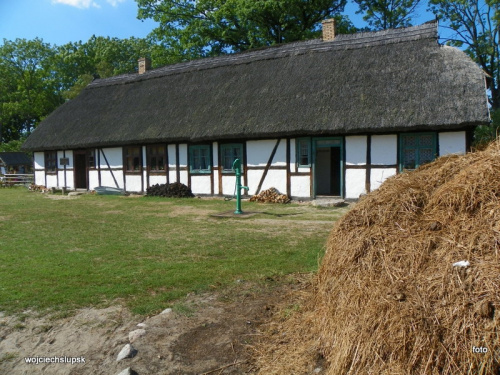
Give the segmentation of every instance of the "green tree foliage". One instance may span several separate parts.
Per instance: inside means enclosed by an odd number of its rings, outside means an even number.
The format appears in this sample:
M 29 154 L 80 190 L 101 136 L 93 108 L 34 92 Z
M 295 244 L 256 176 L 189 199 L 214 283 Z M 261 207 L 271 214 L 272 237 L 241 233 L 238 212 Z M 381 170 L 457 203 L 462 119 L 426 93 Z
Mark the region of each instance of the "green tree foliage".
M 379 30 L 394 28 L 411 26 L 412 17 L 414 16 L 417 9 L 420 4 L 420 0 L 352 0 L 360 7 L 356 14 L 364 14 L 363 18 L 369 25 L 372 29 Z
M 160 24 L 153 30 L 152 36 L 162 51 L 168 50 L 169 54 L 157 55 L 158 50 L 153 51 L 153 60 L 163 63 L 193 59 L 204 56 L 217 56 L 225 53 L 238 52 L 253 48 L 319 37 L 321 21 L 336 16 L 340 32 L 354 31 L 354 27 L 347 18 L 340 16 L 347 0 L 176 0 L 135 0 L 139 5 L 139 19 L 152 19 Z
M 145 39 L 136 38 L 122 39 L 106 37 L 100 37 L 92 36 L 86 43 L 81 42 L 69 43 L 57 48 L 58 68 L 64 93 L 65 99 L 71 99 L 78 95 L 82 89 L 94 79 L 98 77 L 103 78 L 109 77 L 121 74 L 134 72 L 137 68 L 137 60 L 141 57 L 150 57 L 152 46 L 151 42 Z
M 0 143 L 6 143 L 19 140 L 28 135 L 44 117 L 48 115 L 66 100 L 76 97 L 84 87 L 97 77 L 106 77 L 133 72 L 137 69 L 137 60 L 141 57 L 150 57 L 153 43 L 146 39 L 131 38 L 122 40 L 115 38 L 93 36 L 86 42 L 69 43 L 59 47 L 45 43 L 40 39 L 31 40 L 19 39 L 13 41 L 3 40 L 3 45 L 0 45 Z
M 500 17 L 499 0 L 430 0 L 430 10 L 442 20 L 445 27 L 451 30 L 452 35 L 445 40 L 447 44 L 462 48 L 486 73 L 486 82 L 492 114 L 493 124 L 489 127 L 479 127 L 476 133 L 476 142 L 483 143 L 494 138 L 500 125 L 500 51 L 499 47 Z
M 39 39 L 32 40 L 20 39 L 13 41 L 4 40 L 4 44 L 0 46 L 0 141 L 5 142 L 17 140 L 31 132 L 40 120 L 62 103 L 62 98 L 59 92 L 59 84 L 56 73 L 53 68 L 55 56 L 53 48 Z

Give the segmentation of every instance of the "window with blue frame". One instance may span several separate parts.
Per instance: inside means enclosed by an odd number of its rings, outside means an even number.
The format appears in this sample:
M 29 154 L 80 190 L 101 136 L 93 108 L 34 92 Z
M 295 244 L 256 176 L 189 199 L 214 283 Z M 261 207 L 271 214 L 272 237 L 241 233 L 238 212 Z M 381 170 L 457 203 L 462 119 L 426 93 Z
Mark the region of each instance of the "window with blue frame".
M 400 170 L 413 170 L 424 164 L 431 162 L 436 158 L 437 152 L 437 137 L 436 133 L 413 133 L 409 134 L 400 134 Z
M 233 164 L 236 159 L 240 159 L 242 167 L 244 165 L 243 156 L 243 144 L 239 143 L 234 144 L 223 144 L 220 146 L 221 160 L 221 164 L 224 172 L 226 173 L 233 172 L 232 167 Z
M 190 173 L 210 173 L 212 164 L 211 161 L 211 156 L 210 145 L 189 145 L 190 169 Z
M 297 167 L 311 167 L 311 138 L 299 138 L 296 142 L 296 155 Z

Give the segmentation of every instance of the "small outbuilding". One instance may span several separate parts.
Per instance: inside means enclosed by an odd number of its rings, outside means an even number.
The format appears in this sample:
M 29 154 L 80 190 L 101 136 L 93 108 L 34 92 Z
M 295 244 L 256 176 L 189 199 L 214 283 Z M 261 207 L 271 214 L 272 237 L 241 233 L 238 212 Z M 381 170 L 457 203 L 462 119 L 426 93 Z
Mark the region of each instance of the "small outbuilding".
M 114 186 L 130 192 L 143 192 L 153 184 L 179 182 L 186 184 L 198 195 L 233 195 L 235 178 L 231 167 L 235 158 L 242 160 L 243 182 L 251 196 L 271 186 L 293 198 L 313 198 L 324 195 L 357 198 L 362 194 L 378 188 L 385 179 L 406 169 L 413 169 L 443 154 L 468 152 L 475 126 L 489 123 L 484 73 L 465 53 L 453 47 L 438 45 L 437 21 L 408 28 L 335 36 L 333 22 L 324 22 L 324 39 L 298 42 L 213 58 L 208 58 L 152 69 L 146 60 L 140 61 L 138 73 L 96 80 L 87 86 L 79 96 L 58 108 L 39 125 L 23 145 L 24 150 L 34 152 L 36 185 L 92 189 L 99 186 Z
M 0 152 L 0 175 L 11 174 L 25 174 L 32 173 L 33 165 L 33 161 L 26 153 L 22 152 Z

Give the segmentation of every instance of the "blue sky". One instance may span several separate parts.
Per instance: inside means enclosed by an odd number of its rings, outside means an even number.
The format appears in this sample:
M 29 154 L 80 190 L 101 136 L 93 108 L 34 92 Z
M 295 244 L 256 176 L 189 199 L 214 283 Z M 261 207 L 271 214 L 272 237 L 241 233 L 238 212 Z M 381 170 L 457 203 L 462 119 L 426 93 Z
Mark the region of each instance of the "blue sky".
M 0 45 L 4 39 L 13 40 L 17 38 L 33 39 L 38 37 L 51 44 L 61 45 L 69 42 L 86 41 L 93 35 L 116 37 L 122 39 L 132 37 L 145 37 L 157 24 L 151 20 L 143 21 L 137 20 L 137 3 L 133 0 L 0 0 Z
M 156 23 L 150 20 L 143 21 L 137 20 L 137 3 L 133 0 L 0 0 L 0 44 L 4 43 L 2 39 L 13 40 L 17 38 L 33 39 L 38 37 L 51 44 L 61 45 L 66 43 L 79 41 L 86 42 L 92 35 L 116 37 L 122 39 L 132 37 L 144 38 L 152 29 L 156 27 Z M 356 8 L 352 5 L 346 7 L 346 12 L 357 27 L 365 26 L 360 15 L 355 15 Z M 414 24 L 422 23 L 433 19 L 433 16 L 425 13 L 425 5 L 421 5 L 420 16 L 414 20 Z

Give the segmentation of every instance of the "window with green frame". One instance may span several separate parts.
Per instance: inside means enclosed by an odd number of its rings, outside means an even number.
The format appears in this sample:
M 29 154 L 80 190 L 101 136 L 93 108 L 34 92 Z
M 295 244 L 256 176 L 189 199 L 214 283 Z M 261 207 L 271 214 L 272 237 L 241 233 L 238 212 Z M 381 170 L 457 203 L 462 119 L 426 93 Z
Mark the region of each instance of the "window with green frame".
M 223 144 L 220 146 L 221 158 L 221 163 L 223 171 L 227 173 L 233 172 L 232 167 L 233 164 L 236 159 L 240 159 L 242 167 L 244 165 L 243 156 L 243 144 L 239 143 L 233 144 Z
M 311 138 L 299 138 L 296 142 L 296 155 L 297 167 L 311 167 Z
M 189 145 L 190 169 L 190 173 L 211 173 L 211 154 L 209 145 Z
M 413 133 L 409 134 L 400 134 L 400 171 L 416 169 L 416 168 L 435 159 L 437 152 L 437 137 L 436 133 Z

